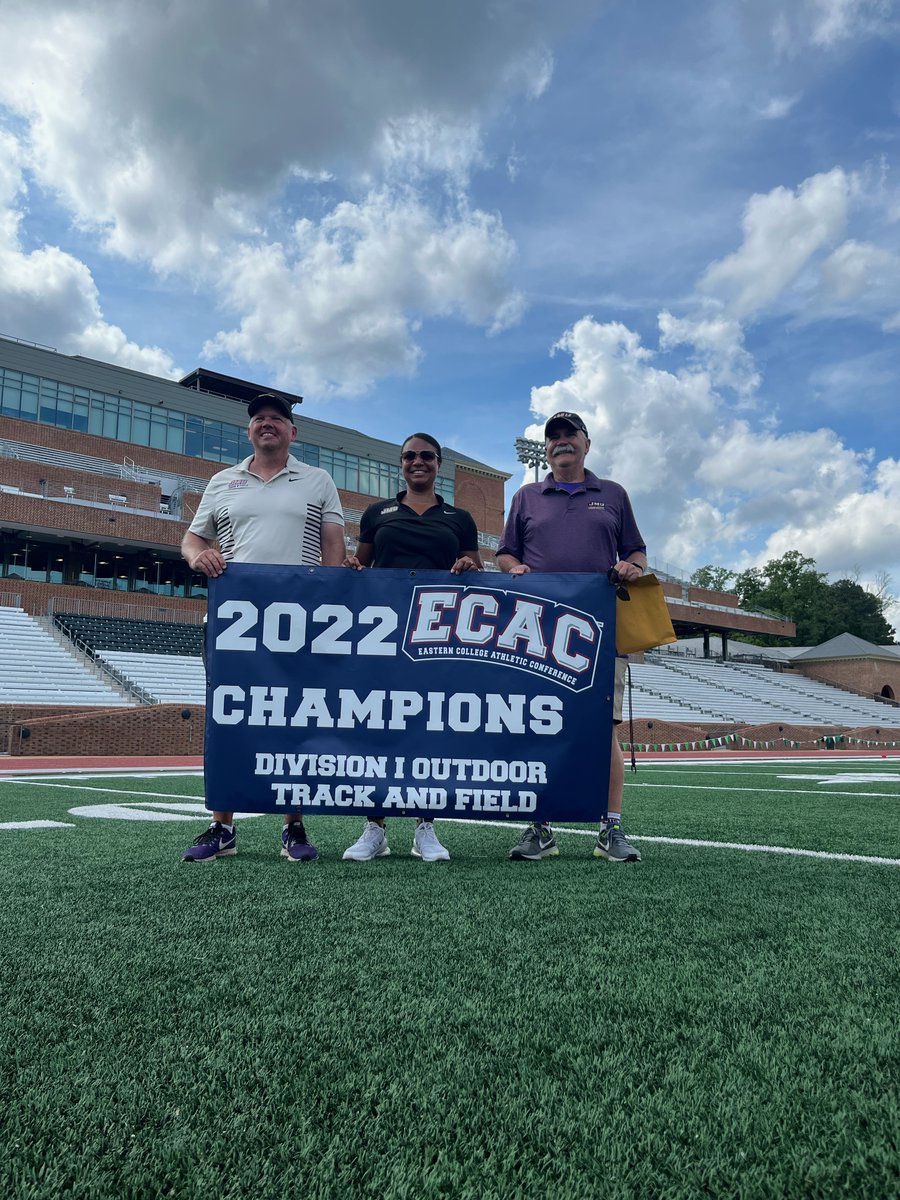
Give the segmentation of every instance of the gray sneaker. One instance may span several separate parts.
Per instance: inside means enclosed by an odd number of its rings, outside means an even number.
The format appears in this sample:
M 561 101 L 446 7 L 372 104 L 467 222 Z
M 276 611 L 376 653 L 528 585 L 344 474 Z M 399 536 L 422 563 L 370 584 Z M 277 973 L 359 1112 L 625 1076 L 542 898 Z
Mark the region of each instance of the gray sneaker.
M 637 862 L 641 860 L 640 852 L 629 843 L 626 836 L 617 823 L 606 827 L 601 826 L 593 851 L 593 857 L 606 859 L 611 862 Z
M 520 841 L 509 853 L 509 859 L 535 861 L 546 857 L 559 856 L 559 850 L 549 825 L 533 823 L 527 827 Z
M 431 822 L 424 822 L 415 829 L 413 845 L 411 851 L 412 855 L 426 862 L 447 861 L 450 857 L 449 853 L 439 840 Z
M 362 836 L 342 854 L 342 859 L 346 861 L 369 861 L 377 857 L 389 856 L 391 852 L 388 846 L 384 829 L 371 821 L 367 821 Z

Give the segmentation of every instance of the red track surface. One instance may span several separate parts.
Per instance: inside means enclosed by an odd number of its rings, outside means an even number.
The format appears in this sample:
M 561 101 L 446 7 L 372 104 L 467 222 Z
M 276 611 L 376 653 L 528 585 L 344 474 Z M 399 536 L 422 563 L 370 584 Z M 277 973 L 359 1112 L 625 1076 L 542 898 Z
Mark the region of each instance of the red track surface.
M 115 770 L 191 768 L 202 767 L 202 758 L 198 756 L 143 757 L 139 756 L 90 756 L 78 757 L 0 756 L 0 774 L 12 774 L 17 775 L 40 771 L 66 771 Z

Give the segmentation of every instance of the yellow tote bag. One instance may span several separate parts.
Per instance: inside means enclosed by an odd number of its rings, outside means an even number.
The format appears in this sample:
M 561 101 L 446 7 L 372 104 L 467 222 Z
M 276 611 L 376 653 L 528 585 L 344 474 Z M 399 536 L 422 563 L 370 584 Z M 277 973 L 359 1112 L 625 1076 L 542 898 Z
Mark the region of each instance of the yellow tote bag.
M 668 612 L 662 587 L 655 575 L 646 574 L 634 581 L 618 584 L 616 607 L 616 649 L 618 654 L 632 654 L 677 641 Z

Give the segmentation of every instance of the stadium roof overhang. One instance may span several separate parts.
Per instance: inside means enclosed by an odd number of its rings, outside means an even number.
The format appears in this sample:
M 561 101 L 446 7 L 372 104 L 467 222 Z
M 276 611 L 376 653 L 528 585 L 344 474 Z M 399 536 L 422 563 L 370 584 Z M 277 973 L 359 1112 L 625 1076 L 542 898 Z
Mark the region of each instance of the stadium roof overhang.
M 265 394 L 274 394 L 282 396 L 293 406 L 301 404 L 304 397 L 284 390 L 239 379 L 204 368 L 197 368 L 178 381 L 180 385 L 191 390 L 236 400 L 246 405 L 258 396 Z

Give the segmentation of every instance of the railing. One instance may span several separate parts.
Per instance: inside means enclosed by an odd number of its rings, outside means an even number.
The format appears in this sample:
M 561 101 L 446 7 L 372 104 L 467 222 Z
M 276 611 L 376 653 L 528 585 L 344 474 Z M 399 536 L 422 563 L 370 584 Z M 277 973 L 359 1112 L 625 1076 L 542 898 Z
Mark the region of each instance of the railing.
M 0 592 L 0 607 L 22 608 L 22 597 L 20 593 L 12 593 Z
M 121 619 L 165 622 L 177 624 L 203 625 L 204 614 L 195 610 L 169 608 L 165 606 L 147 606 L 119 603 L 90 598 L 61 600 L 51 597 L 48 601 L 47 615 L 53 619 L 58 608 L 60 613 L 83 616 L 109 617 Z
M 72 646 L 86 658 L 100 674 L 115 683 L 131 697 L 144 705 L 155 704 L 159 702 L 150 693 L 100 658 L 98 652 L 80 635 L 73 632 L 64 622 L 63 618 L 52 619 L 50 624 L 62 634 Z
M 55 353 L 59 353 L 57 349 L 53 347 L 4 333 L 0 333 L 0 338 L 18 344 L 49 351 Z
M 76 485 L 65 485 L 55 481 L 44 481 L 39 491 L 33 491 L 23 486 L 0 483 L 0 493 L 32 499 L 40 499 L 82 507 L 121 510 L 180 521 L 180 497 L 174 497 L 167 503 L 158 500 L 152 508 L 139 507 L 141 503 L 153 502 L 136 500 L 130 503 L 127 495 L 119 492 L 111 492 L 102 486 L 93 486 L 80 482 Z

